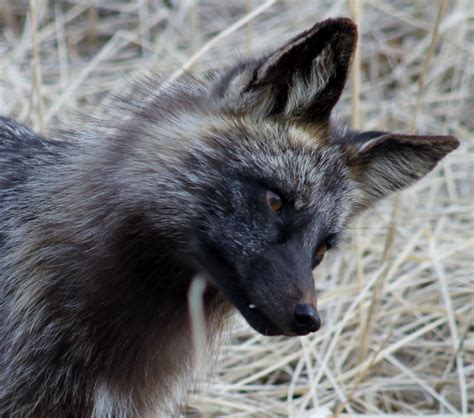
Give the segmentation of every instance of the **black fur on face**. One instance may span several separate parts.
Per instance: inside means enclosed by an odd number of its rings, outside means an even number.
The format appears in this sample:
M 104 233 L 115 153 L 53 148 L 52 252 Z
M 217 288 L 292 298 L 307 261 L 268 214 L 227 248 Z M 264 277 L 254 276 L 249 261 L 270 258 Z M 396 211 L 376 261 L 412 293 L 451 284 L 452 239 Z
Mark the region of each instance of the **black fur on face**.
M 317 305 L 312 271 L 323 258 L 316 256 L 317 249 L 322 245 L 332 246 L 336 240 L 349 211 L 350 182 L 337 154 L 318 149 L 316 145 L 305 148 L 298 143 L 291 144 L 291 138 L 300 134 L 286 129 L 275 129 L 273 138 L 268 136 L 271 130 L 248 132 L 242 127 L 239 150 L 235 156 L 228 152 L 226 158 L 227 162 L 214 184 L 206 190 L 201 208 L 205 208 L 196 221 L 196 241 L 195 250 L 199 262 L 209 279 L 242 314 L 251 326 L 264 335 L 305 335 L 307 330 L 298 328 L 294 322 L 295 305 L 306 304 Z M 274 211 L 266 200 L 269 192 L 282 198 L 282 210 Z M 253 159 L 239 160 L 248 152 L 253 152 Z M 246 150 L 246 137 L 251 141 L 251 147 Z M 269 144 L 273 144 L 273 151 L 269 154 Z M 254 146 L 260 140 L 262 148 Z
M 271 210 L 266 200 L 266 192 L 272 188 L 256 179 L 242 178 L 235 174 L 227 179 L 225 189 L 217 191 L 210 191 L 209 200 L 216 202 L 210 205 L 206 218 L 201 220 L 198 236 L 200 261 L 208 273 L 211 281 L 215 284 L 256 330 L 266 335 L 295 334 L 291 330 L 291 316 L 296 305 L 304 300 L 311 302 L 315 299 L 312 271 L 312 240 L 309 235 L 312 229 L 311 218 L 307 215 L 299 216 L 290 202 L 286 202 L 279 214 Z

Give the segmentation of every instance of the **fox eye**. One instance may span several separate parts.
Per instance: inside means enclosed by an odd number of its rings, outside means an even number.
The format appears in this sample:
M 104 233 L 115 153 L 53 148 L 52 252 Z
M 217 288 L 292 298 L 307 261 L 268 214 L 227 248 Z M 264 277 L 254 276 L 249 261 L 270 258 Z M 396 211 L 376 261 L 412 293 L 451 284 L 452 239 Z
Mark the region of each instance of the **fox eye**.
M 268 205 L 271 209 L 272 211 L 277 213 L 281 211 L 284 205 L 284 202 L 282 198 L 276 193 L 272 191 L 268 190 L 266 192 L 266 200 Z
M 322 243 L 317 249 L 315 253 L 315 257 L 320 258 L 324 257 L 325 254 L 328 249 L 328 247 L 327 243 Z

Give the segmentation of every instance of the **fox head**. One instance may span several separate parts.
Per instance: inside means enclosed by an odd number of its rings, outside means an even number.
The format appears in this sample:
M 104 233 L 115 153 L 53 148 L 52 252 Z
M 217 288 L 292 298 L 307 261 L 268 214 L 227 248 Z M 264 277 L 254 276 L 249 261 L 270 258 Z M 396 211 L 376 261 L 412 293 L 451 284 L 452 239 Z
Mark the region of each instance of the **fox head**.
M 145 111 L 142 120 L 145 141 L 152 136 L 147 125 L 159 126 L 161 164 L 169 168 L 160 181 L 167 184 L 160 191 L 162 204 L 156 215 L 172 218 L 180 241 L 187 242 L 187 257 L 240 312 L 254 329 L 265 335 L 303 335 L 318 330 L 320 323 L 317 307 L 313 271 L 322 261 L 326 252 L 335 246 L 350 219 L 379 200 L 414 183 L 433 169 L 440 160 L 459 145 L 453 136 L 418 136 L 377 131 L 361 132 L 335 126 L 331 121 L 331 113 L 345 85 L 357 41 L 357 28 L 349 18 L 336 18 L 318 23 L 269 54 L 242 62 L 224 70 L 215 72 L 204 82 L 182 82 L 154 100 L 155 112 Z M 149 150 L 143 159 L 154 153 Z
M 357 28 L 350 19 L 340 18 L 320 22 L 268 55 L 239 64 L 217 76 L 211 86 L 211 96 L 224 118 L 228 118 L 227 127 L 219 136 L 228 138 L 230 142 L 226 151 L 221 186 L 209 190 L 206 213 L 199 222 L 199 255 L 201 263 L 217 286 L 256 330 L 266 335 L 303 335 L 316 330 L 320 327 L 312 272 L 324 258 L 325 252 L 336 245 L 347 222 L 354 215 L 384 197 L 413 183 L 432 170 L 439 160 L 458 146 L 458 140 L 449 136 L 425 136 L 405 135 L 382 132 L 359 132 L 332 126 L 330 118 L 331 111 L 338 100 L 346 81 L 357 40 Z

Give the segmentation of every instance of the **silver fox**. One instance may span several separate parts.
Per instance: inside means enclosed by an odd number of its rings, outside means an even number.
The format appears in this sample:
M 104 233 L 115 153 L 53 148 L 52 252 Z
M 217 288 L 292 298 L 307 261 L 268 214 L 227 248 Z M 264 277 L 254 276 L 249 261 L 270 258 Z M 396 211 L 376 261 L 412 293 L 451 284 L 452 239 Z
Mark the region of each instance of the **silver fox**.
M 0 417 L 144 417 L 153 413 L 172 414 L 178 410 L 177 391 L 191 371 L 193 354 L 186 295 L 192 278 L 198 274 L 206 277 L 205 312 L 210 342 L 222 331 L 236 308 L 254 329 L 265 335 L 299 336 L 317 331 L 320 326 L 312 270 L 321 262 L 326 251 L 335 246 L 349 221 L 357 214 L 393 192 L 406 188 L 432 170 L 441 159 L 460 145 L 453 136 L 414 136 L 375 131 L 363 132 L 342 128 L 331 122 L 331 112 L 345 84 L 357 40 L 357 27 L 347 17 L 322 21 L 279 48 L 260 58 L 239 62 L 202 80 L 185 75 L 168 87 L 158 88 L 159 79 L 138 82 L 131 93 L 117 101 L 108 120 L 93 122 L 70 141 L 48 140 L 7 118 L 0 119 Z

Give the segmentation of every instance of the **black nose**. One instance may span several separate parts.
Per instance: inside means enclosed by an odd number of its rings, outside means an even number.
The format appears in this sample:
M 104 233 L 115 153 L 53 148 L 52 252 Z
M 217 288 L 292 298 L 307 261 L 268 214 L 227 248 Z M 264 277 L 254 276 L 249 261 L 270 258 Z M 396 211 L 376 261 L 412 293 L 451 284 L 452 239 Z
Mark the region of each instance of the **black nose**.
M 316 309 L 313 305 L 309 304 L 297 304 L 294 313 L 295 320 L 294 323 L 296 332 L 303 335 L 312 332 L 318 331 L 321 325 L 321 321 L 318 313 Z

